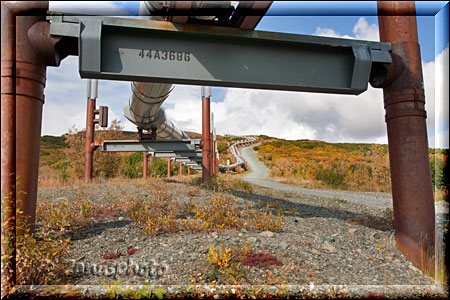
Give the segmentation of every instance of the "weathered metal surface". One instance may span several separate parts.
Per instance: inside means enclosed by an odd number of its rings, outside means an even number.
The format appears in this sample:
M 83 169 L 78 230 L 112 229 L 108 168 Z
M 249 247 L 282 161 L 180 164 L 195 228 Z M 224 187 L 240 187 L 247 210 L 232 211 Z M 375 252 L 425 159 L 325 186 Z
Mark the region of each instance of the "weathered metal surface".
M 177 151 L 157 152 L 152 152 L 152 156 L 154 157 L 161 158 L 166 158 L 168 157 L 173 158 L 177 157 L 184 158 L 202 158 L 202 151 L 198 150 L 194 150 L 192 151 Z
M 151 140 L 147 141 L 129 140 L 106 140 L 102 141 L 101 145 L 101 151 L 108 152 L 173 152 L 181 152 L 185 151 L 189 152 L 198 149 L 200 143 L 200 139 L 187 139 L 183 140 Z
M 147 178 L 148 168 L 148 154 L 147 152 L 143 152 L 143 178 L 145 179 Z
M 273 1 L 239 1 L 238 5 L 230 20 L 231 26 L 234 27 L 244 29 L 254 29 L 265 14 L 271 5 Z
M 170 178 L 171 174 L 171 158 L 169 158 L 171 157 L 167 158 L 168 164 L 167 171 L 168 169 L 167 174 L 167 178 Z
M 1 2 L 1 198 L 6 200 L 2 207 L 2 214 L 5 218 L 2 222 L 6 221 L 3 229 L 4 231 L 6 245 L 2 243 L 2 267 L 5 266 L 6 273 L 1 275 L 6 277 L 6 281 L 8 285 L 8 290 L 15 286 L 16 276 L 16 238 L 15 234 L 16 228 L 16 192 L 15 188 L 16 182 L 16 108 L 15 104 L 16 100 L 16 69 L 15 65 L 16 57 L 16 31 L 15 24 L 17 9 L 14 5 L 12 8 L 8 2 Z
M 378 5 L 380 36 L 380 40 L 392 43 L 392 56 L 396 58 L 393 66 L 388 70 L 397 76 L 386 75 L 391 78 L 384 86 L 384 102 L 388 135 L 394 217 L 395 234 L 398 248 L 416 267 L 433 274 L 435 266 L 435 216 L 427 137 L 425 103 L 420 53 L 418 41 L 414 2 L 379 1 Z
M 204 87 L 202 87 L 202 139 L 201 143 L 202 151 L 202 168 L 203 172 L 202 175 L 202 179 L 203 183 L 208 183 L 211 179 L 211 175 L 210 171 L 211 167 L 211 155 L 210 150 L 211 152 L 210 135 L 210 92 L 205 97 L 204 92 Z
M 202 85 L 315 92 L 358 94 L 366 90 L 372 63 L 391 63 L 390 44 L 376 42 L 268 32 L 197 25 L 119 18 L 97 17 L 96 22 L 84 17 L 64 17 L 64 22 L 76 22 L 72 25 L 80 27 L 82 41 L 85 30 L 89 39 L 80 43 L 80 77 L 94 78 Z M 70 30 L 57 24 L 51 32 L 56 35 L 66 36 Z M 84 58 L 93 48 L 100 49 L 101 56 L 95 55 Z M 221 53 L 221 59 L 217 60 L 216 53 Z M 239 56 L 230 54 L 239 52 Z
M 45 20 L 45 15 L 48 8 L 48 1 L 12 2 L 1 2 L 1 115 L 1 175 L 2 197 L 6 202 L 2 205 L 3 215 L 7 222 L 2 230 L 10 244 L 6 247 L 2 247 L 2 266 L 6 266 L 5 271 L 6 281 L 11 288 L 15 283 L 15 247 L 16 221 L 23 224 L 27 224 L 33 233 L 34 228 L 37 188 L 37 181 L 39 160 L 40 134 L 46 72 L 46 65 L 59 65 L 60 57 L 53 48 L 60 38 L 52 38 L 48 35 L 49 25 Z M 3 256 L 10 247 L 12 251 L 11 256 Z M 20 209 L 24 213 L 16 217 L 16 209 Z M 22 235 L 24 230 L 18 230 L 17 234 Z
M 202 159 L 200 158 L 184 158 L 180 157 L 182 158 L 174 158 L 175 162 L 182 162 L 186 165 L 193 164 L 197 165 L 199 162 L 201 165 Z
M 96 105 L 96 99 L 90 97 L 87 99 L 86 122 L 85 148 L 84 151 L 84 182 L 87 183 L 92 180 L 93 166 L 94 143 L 95 125 L 94 120 L 95 116 L 94 112 Z M 88 83 L 89 85 L 89 80 Z

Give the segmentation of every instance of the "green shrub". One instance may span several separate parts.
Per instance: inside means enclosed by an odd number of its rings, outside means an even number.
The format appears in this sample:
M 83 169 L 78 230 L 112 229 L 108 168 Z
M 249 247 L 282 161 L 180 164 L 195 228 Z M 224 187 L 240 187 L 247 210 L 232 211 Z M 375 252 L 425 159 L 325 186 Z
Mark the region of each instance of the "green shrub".
M 338 169 L 338 165 L 334 164 L 332 164 L 330 168 L 323 168 L 322 164 L 321 166 L 320 164 L 318 168 L 316 171 L 315 177 L 316 179 L 321 181 L 330 187 L 335 188 L 343 187 L 344 185 L 345 178 L 343 173 Z
M 149 176 L 156 177 L 163 177 L 167 176 L 167 161 L 163 159 L 157 158 L 153 158 L 151 163 L 149 165 Z
M 228 147 L 226 143 L 218 143 L 218 147 L 217 147 L 219 154 L 226 154 L 227 152 Z
M 136 152 L 129 155 L 125 156 L 123 160 L 122 168 L 123 175 L 127 177 L 128 178 L 135 178 L 142 177 L 143 156 L 141 152 Z
M 444 174 L 445 162 L 437 156 L 433 156 L 430 160 L 430 161 L 432 180 L 433 187 L 437 189 L 444 189 L 445 187 L 445 172 Z

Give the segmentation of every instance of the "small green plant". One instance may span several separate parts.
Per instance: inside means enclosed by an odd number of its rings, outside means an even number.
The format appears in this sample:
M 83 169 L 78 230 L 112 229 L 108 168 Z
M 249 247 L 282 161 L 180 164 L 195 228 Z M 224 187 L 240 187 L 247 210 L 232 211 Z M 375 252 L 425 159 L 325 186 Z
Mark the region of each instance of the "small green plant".
M 255 210 L 250 214 L 250 221 L 254 227 L 255 227 L 262 231 L 267 231 L 278 232 L 281 230 L 282 224 L 282 217 L 273 215 L 272 213 L 267 211 L 263 212 Z
M 209 281 L 217 281 L 218 283 L 231 284 L 237 284 L 242 278 L 247 280 L 245 276 L 244 271 L 240 268 L 241 264 L 240 257 L 242 253 L 247 251 L 247 246 L 244 246 L 242 249 L 238 250 L 234 248 L 224 247 L 226 248 L 216 248 L 211 245 L 209 247 L 208 260 L 213 268 L 206 274 L 206 279 Z
M 21 285 L 36 285 L 49 284 L 55 282 L 64 275 L 66 271 L 62 262 L 63 257 L 69 252 L 70 238 L 63 238 L 64 230 L 51 228 L 47 226 L 41 227 L 36 233 L 32 234 L 26 218 L 22 217 L 23 213 L 18 206 L 16 209 L 16 230 L 22 234 L 16 234 L 15 250 L 16 248 L 16 284 Z M 2 261 L 12 255 L 12 249 L 4 235 L 4 231 L 2 229 L 2 248 L 6 246 L 10 249 L 2 255 Z M 2 228 L 7 224 L 8 220 L 5 220 L 4 214 L 8 209 L 5 204 L 3 197 L 2 200 Z M 4 267 L 2 263 L 2 274 Z M 2 278 L 2 286 L 3 284 L 3 276 Z

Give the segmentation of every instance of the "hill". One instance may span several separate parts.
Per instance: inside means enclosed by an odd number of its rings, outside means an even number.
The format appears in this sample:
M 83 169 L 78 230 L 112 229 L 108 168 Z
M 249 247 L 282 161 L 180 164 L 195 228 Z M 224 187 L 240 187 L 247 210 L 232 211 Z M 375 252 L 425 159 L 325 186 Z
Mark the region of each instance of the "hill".
M 269 176 L 278 181 L 305 187 L 375 192 L 391 192 L 388 145 L 353 143 L 330 143 L 314 140 L 287 140 L 261 135 L 257 138 L 262 143 L 254 148 L 258 153 L 258 157 L 270 170 Z M 45 177 L 56 177 L 67 179 L 70 164 L 77 160 L 78 165 L 83 164 L 84 142 L 84 131 L 79 131 L 59 136 L 41 136 L 40 167 L 40 179 L 45 173 Z M 448 181 L 445 176 L 445 172 L 448 150 L 430 148 L 430 164 L 436 200 L 448 197 Z M 104 172 L 100 167 L 102 163 L 98 161 L 98 175 L 113 177 L 119 172 L 126 172 L 134 177 L 138 177 L 142 156 L 135 152 L 130 158 L 115 158 L 120 168 L 112 169 L 105 167 Z M 226 164 L 227 160 L 232 161 L 232 157 L 227 151 L 228 146 L 243 137 L 217 135 L 217 144 L 221 164 Z M 96 139 L 137 139 L 137 132 L 122 131 L 117 128 L 111 128 L 107 130 L 100 130 L 96 132 Z M 105 165 L 110 164 L 113 157 L 121 154 L 103 153 L 95 156 L 106 158 Z M 201 138 L 201 134 L 187 131 L 189 138 Z M 155 161 L 158 165 L 159 173 L 164 174 L 164 168 L 163 163 Z M 133 170 L 130 171 L 126 161 L 133 163 Z M 70 151 L 69 144 L 74 145 L 78 150 Z M 73 171 L 78 174 L 82 166 L 77 166 Z M 76 159 L 69 159 L 71 155 L 77 155 Z
M 320 188 L 375 192 L 391 192 L 388 145 L 353 143 L 330 143 L 313 140 L 301 140 L 291 141 L 264 136 L 260 136 L 261 145 L 254 148 L 258 153 L 258 157 L 270 170 L 269 176 L 282 182 L 312 188 Z M 436 198 L 441 199 L 448 195 L 445 186 L 445 176 L 444 169 L 448 155 L 448 150 L 429 148 L 433 184 L 436 190 Z

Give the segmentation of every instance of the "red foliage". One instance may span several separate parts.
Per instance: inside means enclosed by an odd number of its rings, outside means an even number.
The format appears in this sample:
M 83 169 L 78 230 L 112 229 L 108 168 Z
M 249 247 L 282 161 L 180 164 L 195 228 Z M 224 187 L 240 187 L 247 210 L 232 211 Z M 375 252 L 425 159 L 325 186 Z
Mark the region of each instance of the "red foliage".
M 137 251 L 137 249 L 133 247 L 127 250 L 128 255 L 131 255 Z
M 384 296 L 371 293 L 371 294 L 368 295 L 367 298 L 365 297 L 361 299 L 381 299 L 385 298 Z
M 262 253 L 252 253 L 241 262 L 245 265 L 252 266 L 258 266 L 262 268 L 270 268 L 271 265 L 276 265 L 281 266 L 283 263 L 274 256 L 268 254 Z
M 206 231 L 210 233 L 215 232 L 215 230 L 211 228 Z
M 110 252 L 101 256 L 105 259 L 115 259 L 122 255 L 121 253 L 116 253 Z

